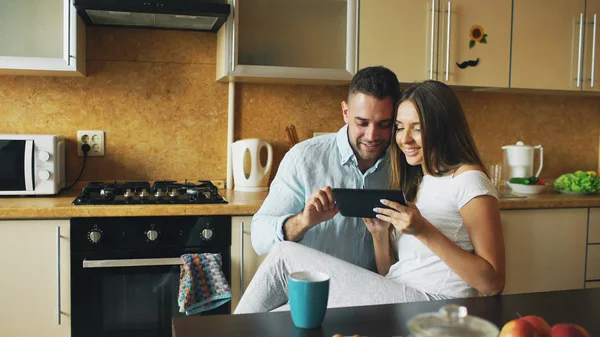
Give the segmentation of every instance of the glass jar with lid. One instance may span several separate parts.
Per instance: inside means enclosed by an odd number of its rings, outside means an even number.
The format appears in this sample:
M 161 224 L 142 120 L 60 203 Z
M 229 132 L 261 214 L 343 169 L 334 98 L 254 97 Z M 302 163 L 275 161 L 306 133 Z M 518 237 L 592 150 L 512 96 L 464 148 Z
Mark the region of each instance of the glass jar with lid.
M 492 323 L 484 319 L 467 314 L 467 307 L 455 305 L 445 305 L 437 312 L 420 314 L 412 318 L 408 323 L 408 327 L 411 333 L 411 337 L 497 337 L 499 333 L 498 327 Z

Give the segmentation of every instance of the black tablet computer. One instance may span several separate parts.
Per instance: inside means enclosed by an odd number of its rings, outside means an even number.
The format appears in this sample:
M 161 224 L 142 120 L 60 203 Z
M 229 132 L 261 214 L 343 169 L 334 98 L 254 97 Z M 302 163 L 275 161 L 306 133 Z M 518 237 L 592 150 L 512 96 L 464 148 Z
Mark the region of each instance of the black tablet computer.
M 359 189 L 333 188 L 332 191 L 334 199 L 342 215 L 348 217 L 375 218 L 376 213 L 372 209 L 376 207 L 389 208 L 381 203 L 380 200 L 383 199 L 394 201 L 406 206 L 406 199 L 403 191 L 399 190 L 375 189 Z

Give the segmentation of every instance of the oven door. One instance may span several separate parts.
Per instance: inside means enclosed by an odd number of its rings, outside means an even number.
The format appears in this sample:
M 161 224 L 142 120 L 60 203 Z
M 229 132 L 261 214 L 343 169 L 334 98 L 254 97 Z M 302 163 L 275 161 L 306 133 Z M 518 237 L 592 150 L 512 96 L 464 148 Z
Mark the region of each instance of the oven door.
M 19 194 L 26 191 L 33 191 L 33 140 L 18 140 L 4 139 L 0 138 L 0 172 L 0 195 L 6 195 Z
M 110 251 L 111 252 L 100 252 L 72 253 L 72 337 L 79 337 L 139 337 L 171 337 L 171 322 L 173 317 L 185 316 L 185 312 L 180 314 L 177 302 L 182 251 L 176 250 L 165 252 L 161 250 L 160 254 Z M 230 281 L 230 260 L 229 249 L 210 249 L 188 249 L 184 253 L 221 253 L 223 257 L 223 270 L 228 281 Z M 204 312 L 203 315 L 230 313 L 230 302 L 212 310 Z

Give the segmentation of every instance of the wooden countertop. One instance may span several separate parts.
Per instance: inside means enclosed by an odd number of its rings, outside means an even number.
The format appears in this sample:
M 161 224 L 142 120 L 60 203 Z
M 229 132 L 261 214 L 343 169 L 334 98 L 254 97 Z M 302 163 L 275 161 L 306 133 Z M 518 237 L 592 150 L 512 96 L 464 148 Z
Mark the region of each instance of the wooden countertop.
M 600 194 L 584 195 L 579 195 L 565 194 L 554 191 L 549 191 L 536 195 L 529 195 L 524 198 L 500 198 L 500 210 L 521 209 L 561 208 L 577 208 L 600 207 Z
M 228 204 L 171 205 L 106 205 L 74 206 L 70 203 L 76 198 L 80 190 L 75 189 L 53 196 L 1 197 L 0 198 L 0 219 L 36 219 L 86 217 L 147 216 L 201 215 L 252 215 L 257 212 L 266 197 L 267 192 L 242 192 L 230 190 L 220 190 L 219 193 L 228 200 Z
M 255 193 L 230 190 L 222 190 L 218 192 L 228 200 L 229 204 L 183 205 L 126 205 L 114 206 L 110 205 L 72 206 L 71 203 L 79 192 L 78 188 L 54 196 L 0 197 L 0 219 L 32 219 L 86 217 L 147 216 L 198 215 L 252 215 L 257 212 L 266 197 L 267 192 L 261 192 Z M 504 210 L 519 209 L 557 208 L 600 207 L 600 195 L 570 195 L 550 191 L 537 195 L 533 195 L 522 198 L 500 198 L 500 208 Z

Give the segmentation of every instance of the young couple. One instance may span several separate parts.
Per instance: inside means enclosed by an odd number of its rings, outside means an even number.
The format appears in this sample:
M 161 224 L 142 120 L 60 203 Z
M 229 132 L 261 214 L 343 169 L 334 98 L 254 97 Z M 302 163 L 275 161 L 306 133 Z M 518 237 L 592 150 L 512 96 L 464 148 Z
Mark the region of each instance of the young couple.
M 252 228 L 253 245 L 259 254 L 269 254 L 258 270 L 234 313 L 266 312 L 277 308 L 287 303 L 287 276 L 292 272 L 302 270 L 319 271 L 330 275 L 330 291 L 328 307 L 338 307 L 405 302 L 499 294 L 504 288 L 504 246 L 497 195 L 478 154 L 465 117 L 457 98 L 450 88 L 441 82 L 430 81 L 414 84 L 400 94 L 396 75 L 384 67 L 369 67 L 358 72 L 351 83 L 348 102 L 341 102 L 346 125 L 336 135 L 320 137 L 296 145 L 284 158 L 265 203 L 253 219 Z M 393 209 L 376 208 L 377 219 L 346 218 L 340 215 L 332 196 L 331 187 L 403 189 L 409 202 L 407 207 L 384 199 L 381 203 Z M 304 192 L 317 190 L 311 196 Z

